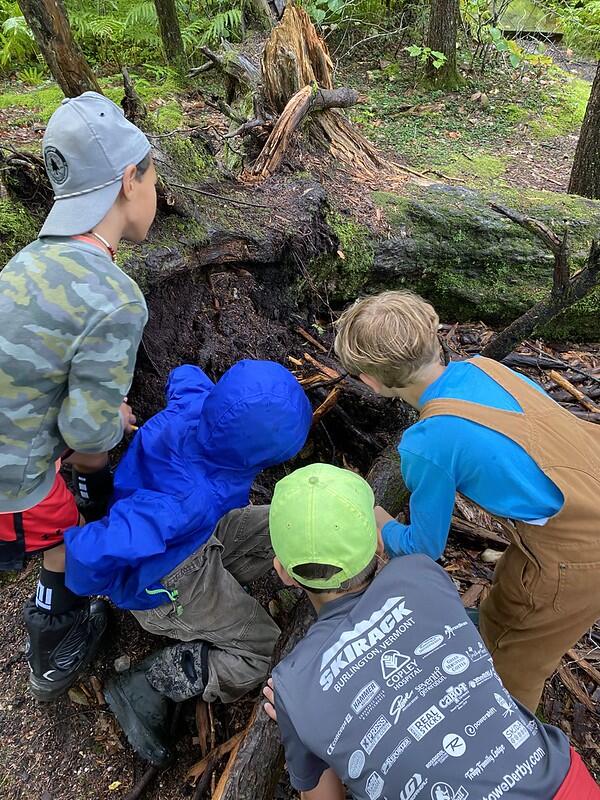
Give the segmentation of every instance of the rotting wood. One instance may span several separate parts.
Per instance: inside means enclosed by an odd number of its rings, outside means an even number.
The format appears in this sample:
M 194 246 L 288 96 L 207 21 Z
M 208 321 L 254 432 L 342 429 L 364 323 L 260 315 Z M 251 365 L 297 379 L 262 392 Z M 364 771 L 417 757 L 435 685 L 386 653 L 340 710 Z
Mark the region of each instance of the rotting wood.
M 200 696 L 196 702 L 195 715 L 199 746 L 202 757 L 206 757 L 208 750 L 208 743 L 210 728 L 208 705 Z
M 588 411 L 594 413 L 600 413 L 600 407 L 590 400 L 582 391 L 578 389 L 567 379 L 557 371 L 553 370 L 548 373 L 548 375 L 555 383 L 566 391 L 580 403 L 580 405 Z
M 136 90 L 133 82 L 129 74 L 127 67 L 122 67 L 121 71 L 123 76 L 124 90 L 124 96 L 121 102 L 125 116 L 130 122 L 136 124 L 147 116 L 147 110 L 145 105 Z
M 451 522 L 451 526 L 455 531 L 488 541 L 494 542 L 505 547 L 509 545 L 509 541 L 497 534 L 468 521 L 460 518 L 452 514 Z
M 339 380 L 344 377 L 336 370 L 320 362 L 308 353 L 304 353 L 304 357 L 306 361 L 319 370 L 320 373 L 333 380 Z

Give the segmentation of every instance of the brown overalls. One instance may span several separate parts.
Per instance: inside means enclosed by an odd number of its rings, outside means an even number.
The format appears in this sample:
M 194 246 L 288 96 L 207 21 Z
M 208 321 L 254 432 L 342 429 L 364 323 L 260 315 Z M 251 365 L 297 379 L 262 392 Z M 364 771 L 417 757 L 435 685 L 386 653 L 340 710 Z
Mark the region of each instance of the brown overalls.
M 481 605 L 480 631 L 494 659 L 495 666 L 509 692 L 534 713 L 539 704 L 545 681 L 556 669 L 562 656 L 600 617 L 600 427 L 580 420 L 493 360 L 478 358 L 469 362 L 490 376 L 518 402 L 523 413 L 500 410 L 461 400 L 439 399 L 426 403 L 421 412 L 421 419 L 439 415 L 450 415 L 472 421 L 503 434 L 522 447 L 563 494 L 564 506 L 542 527 L 515 520 L 516 530 L 513 541 L 497 565 L 491 592 Z

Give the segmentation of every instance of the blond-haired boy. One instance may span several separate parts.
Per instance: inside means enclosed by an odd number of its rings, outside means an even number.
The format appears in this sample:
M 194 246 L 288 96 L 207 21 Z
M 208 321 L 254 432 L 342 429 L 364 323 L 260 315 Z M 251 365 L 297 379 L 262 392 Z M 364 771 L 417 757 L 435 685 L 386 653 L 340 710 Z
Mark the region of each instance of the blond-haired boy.
M 600 513 L 596 499 L 600 488 L 600 429 L 571 415 L 548 397 L 538 385 L 494 361 L 479 357 L 443 366 L 437 337 L 438 317 L 432 305 L 408 291 L 390 291 L 358 301 L 339 318 L 335 350 L 345 368 L 382 396 L 401 398 L 420 411 L 420 421 L 404 432 L 399 448 L 403 476 L 411 493 L 409 525 L 400 524 L 382 509 L 375 511 L 386 550 L 391 556 L 420 552 L 439 559 L 445 547 L 457 490 L 493 514 L 515 521 L 514 540 L 497 566 L 492 592 L 481 606 L 481 633 L 509 692 L 533 711 L 538 705 L 546 678 L 550 676 L 566 652 L 600 616 L 600 597 L 595 589 L 600 578 Z

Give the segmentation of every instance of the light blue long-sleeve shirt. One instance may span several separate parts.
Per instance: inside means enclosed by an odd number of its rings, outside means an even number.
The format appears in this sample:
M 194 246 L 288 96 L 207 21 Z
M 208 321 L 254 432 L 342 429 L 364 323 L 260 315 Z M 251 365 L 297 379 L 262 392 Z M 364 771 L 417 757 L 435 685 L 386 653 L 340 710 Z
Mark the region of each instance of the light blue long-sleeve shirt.
M 404 432 L 399 448 L 403 478 L 411 493 L 409 526 L 392 520 L 384 526 L 382 534 L 386 550 L 392 556 L 413 553 L 424 553 L 436 560 L 441 556 L 446 544 L 457 490 L 492 514 L 541 525 L 560 510 L 563 504 L 563 494 L 522 448 L 504 435 L 471 421 L 451 416 L 436 416 L 418 422 Z M 483 371 L 467 362 L 452 362 L 434 383 L 429 386 L 420 398 L 420 406 L 433 399 L 447 398 L 465 400 L 494 408 L 523 412 L 515 399 Z M 542 392 L 541 387 L 523 376 L 518 376 Z

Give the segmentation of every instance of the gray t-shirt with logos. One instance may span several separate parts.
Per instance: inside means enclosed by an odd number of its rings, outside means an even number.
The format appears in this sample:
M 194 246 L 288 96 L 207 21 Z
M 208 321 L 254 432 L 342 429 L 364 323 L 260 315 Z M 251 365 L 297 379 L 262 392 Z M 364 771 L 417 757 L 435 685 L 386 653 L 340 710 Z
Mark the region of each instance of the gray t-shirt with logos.
M 556 728 L 541 724 L 529 711 L 514 702 L 502 684 L 478 632 L 465 613 L 455 588 L 443 569 L 425 555 L 412 555 L 393 559 L 364 592 L 344 596 L 327 604 L 306 636 L 273 672 L 277 710 L 291 783 L 300 792 L 315 788 L 324 770 L 331 766 L 357 800 L 499 800 L 549 800 L 555 796 L 571 765 L 568 739 Z

